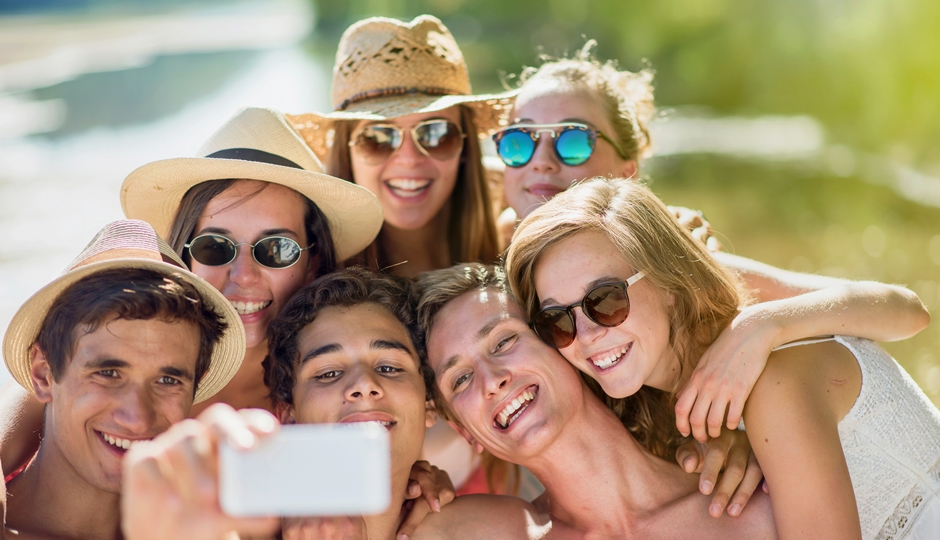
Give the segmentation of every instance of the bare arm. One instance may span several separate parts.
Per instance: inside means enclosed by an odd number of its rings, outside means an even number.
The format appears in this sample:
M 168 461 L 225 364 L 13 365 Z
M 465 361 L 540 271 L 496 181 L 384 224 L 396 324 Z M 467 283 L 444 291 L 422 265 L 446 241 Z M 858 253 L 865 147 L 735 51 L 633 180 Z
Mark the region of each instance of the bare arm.
M 851 407 L 861 386 L 861 373 L 857 363 L 848 351 L 831 342 L 823 345 L 803 346 L 775 353 L 757 384 L 745 408 L 747 428 L 770 489 L 773 512 L 779 537 L 783 540 L 796 538 L 861 539 L 861 528 L 853 488 L 838 433 L 838 423 Z
M 698 365 L 679 395 L 676 408 L 678 430 L 684 434 L 693 434 L 699 441 L 719 435 L 722 424 L 732 429 L 738 424 L 744 404 L 770 353 L 776 347 L 795 340 L 817 336 L 839 334 L 856 336 L 879 341 L 890 341 L 908 338 L 926 327 L 929 322 L 929 314 L 915 293 L 903 287 L 875 282 L 858 282 L 781 270 L 759 262 L 727 254 L 715 254 L 719 260 L 737 272 L 762 303 L 746 307 L 703 355 Z
M 38 449 L 41 439 L 44 406 L 14 380 L 9 380 L 0 390 L 0 458 L 4 477 L 30 460 Z

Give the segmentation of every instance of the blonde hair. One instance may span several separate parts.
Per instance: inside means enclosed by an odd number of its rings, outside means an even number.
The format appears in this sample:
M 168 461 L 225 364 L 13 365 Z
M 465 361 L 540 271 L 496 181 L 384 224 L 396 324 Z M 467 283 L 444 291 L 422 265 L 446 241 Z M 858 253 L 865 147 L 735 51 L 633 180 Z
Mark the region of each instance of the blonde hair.
M 455 187 L 450 197 L 451 211 L 447 231 L 447 237 L 452 264 L 461 261 L 496 262 L 499 255 L 499 245 L 489 184 L 483 165 L 478 131 L 471 108 L 458 105 L 461 116 L 461 128 L 466 135 Z M 334 127 L 334 136 L 326 162 L 327 174 L 353 182 L 349 143 L 355 121 L 336 121 Z M 392 261 L 385 261 L 379 236 L 365 251 L 362 259 L 354 262 L 380 268 Z
M 596 383 L 592 386 L 641 442 L 647 437 L 653 446 L 664 445 L 671 447 L 679 442 L 674 419 L 675 392 L 691 373 L 701 354 L 731 322 L 745 299 L 738 282 L 690 233 L 679 225 L 663 203 L 647 188 L 631 180 L 595 178 L 561 193 L 526 218 L 517 229 L 507 254 L 506 265 L 510 287 L 530 318 L 537 312 L 540 302 L 534 284 L 534 270 L 545 250 L 556 243 L 581 232 L 594 231 L 605 235 L 634 270 L 645 272 L 645 280 L 653 285 L 664 295 L 671 295 L 674 301 L 669 310 L 669 342 L 680 362 L 680 370 L 671 392 L 658 393 L 645 385 L 637 395 L 622 399 L 607 397 Z
M 544 62 L 538 68 L 528 67 L 519 75 L 523 87 L 549 79 L 585 89 L 601 103 L 614 129 L 614 134 L 608 134 L 620 144 L 629 160 L 638 161 L 649 153 L 651 143 L 648 125 L 655 112 L 652 81 L 654 73 L 649 69 L 633 72 L 619 70 L 615 61 L 600 62 L 593 56 L 592 50 L 597 44 L 595 40 L 589 40 L 573 57 L 556 59 L 542 56 Z

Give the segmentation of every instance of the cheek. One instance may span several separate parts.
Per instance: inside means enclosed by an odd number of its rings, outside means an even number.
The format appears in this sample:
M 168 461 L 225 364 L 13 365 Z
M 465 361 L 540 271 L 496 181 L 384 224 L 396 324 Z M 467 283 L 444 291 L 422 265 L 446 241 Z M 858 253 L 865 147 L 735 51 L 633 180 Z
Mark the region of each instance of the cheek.
M 206 281 L 211 285 L 218 290 L 223 290 L 227 278 L 227 268 L 231 265 L 217 266 L 206 266 L 191 260 L 191 271 L 198 276 Z
M 378 194 L 380 185 L 379 178 L 382 167 L 380 165 L 376 166 L 371 166 L 365 163 L 361 157 L 357 157 L 356 151 L 351 153 L 351 167 L 354 183 L 361 186 L 365 187 L 373 193 Z

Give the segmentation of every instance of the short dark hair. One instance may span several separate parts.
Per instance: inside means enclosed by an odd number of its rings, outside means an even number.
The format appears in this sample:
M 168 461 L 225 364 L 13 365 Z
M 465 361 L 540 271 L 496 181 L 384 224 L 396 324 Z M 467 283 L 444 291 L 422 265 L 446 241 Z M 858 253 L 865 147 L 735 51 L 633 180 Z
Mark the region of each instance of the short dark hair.
M 192 266 L 188 251 L 183 246 L 193 239 L 197 222 L 210 201 L 233 185 L 239 179 L 224 179 L 201 182 L 190 188 L 182 198 L 172 223 L 168 242 L 187 265 Z M 315 244 L 312 250 L 319 258 L 319 264 L 316 275 L 325 275 L 334 271 L 337 267 L 336 255 L 328 221 L 320 209 L 310 198 L 296 192 L 305 205 L 304 224 L 307 237 L 306 241 L 308 245 Z M 245 199 L 255 196 L 272 183 L 260 180 L 261 185 L 256 191 L 246 196 Z
M 298 335 L 301 330 L 314 321 L 321 310 L 330 307 L 353 307 L 361 304 L 372 303 L 384 307 L 406 328 L 418 356 L 419 370 L 425 383 L 427 396 L 430 400 L 433 383 L 433 373 L 427 365 L 423 342 L 419 339 L 414 310 L 416 297 L 411 282 L 407 279 L 379 273 L 362 267 L 352 267 L 319 278 L 301 289 L 291 298 L 268 328 L 269 353 L 263 363 L 265 383 L 270 390 L 270 397 L 276 403 L 292 405 L 295 370 L 299 361 Z
M 227 327 L 220 314 L 210 307 L 193 285 L 180 273 L 165 274 L 154 270 L 137 268 L 114 268 L 95 273 L 72 284 L 60 293 L 47 313 L 35 341 L 46 356 L 54 381 L 59 381 L 74 353 L 75 346 L 80 336 L 96 331 L 100 325 L 112 319 L 137 320 L 159 319 L 170 322 L 189 322 L 200 331 L 200 348 L 194 372 L 194 393 L 200 380 L 209 367 L 213 350 Z

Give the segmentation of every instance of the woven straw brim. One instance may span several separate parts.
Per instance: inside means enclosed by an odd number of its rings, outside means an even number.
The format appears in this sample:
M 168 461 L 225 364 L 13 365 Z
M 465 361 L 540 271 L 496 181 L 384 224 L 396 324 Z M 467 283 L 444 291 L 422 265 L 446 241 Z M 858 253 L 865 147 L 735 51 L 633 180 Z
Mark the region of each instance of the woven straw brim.
M 423 94 L 398 95 L 366 100 L 350 105 L 347 109 L 326 114 L 308 113 L 297 115 L 284 115 L 287 119 L 321 161 L 325 161 L 332 143 L 331 129 L 334 121 L 375 121 L 388 120 L 412 114 L 436 112 L 458 105 L 468 107 L 473 113 L 478 132 L 481 137 L 490 135 L 495 130 L 507 125 L 509 112 L 518 89 L 502 93 L 483 95 L 457 95 L 431 96 Z
M 325 174 L 253 161 L 210 158 L 174 158 L 150 163 L 135 170 L 124 181 L 121 191 L 121 204 L 127 217 L 149 222 L 160 236 L 168 238 L 173 220 L 183 197 L 190 188 L 205 181 L 224 179 L 245 179 L 265 181 L 291 188 L 315 202 L 327 219 L 338 261 L 346 260 L 366 248 L 377 235 L 384 219 L 381 204 L 367 189 Z
M 234 307 L 209 283 L 182 269 L 169 264 L 146 259 L 131 259 L 127 258 L 92 263 L 64 274 L 29 298 L 13 317 L 3 341 L 3 355 L 6 366 L 14 379 L 30 393 L 34 393 L 30 372 L 31 367 L 30 350 L 38 335 L 47 313 L 61 293 L 69 286 L 90 275 L 114 268 L 132 268 L 153 270 L 165 275 L 174 274 L 180 275 L 195 287 L 205 301 L 221 318 L 228 326 L 219 343 L 214 348 L 209 369 L 199 383 L 193 403 L 199 403 L 214 395 L 228 383 L 238 370 L 245 355 L 246 341 L 244 328 Z

